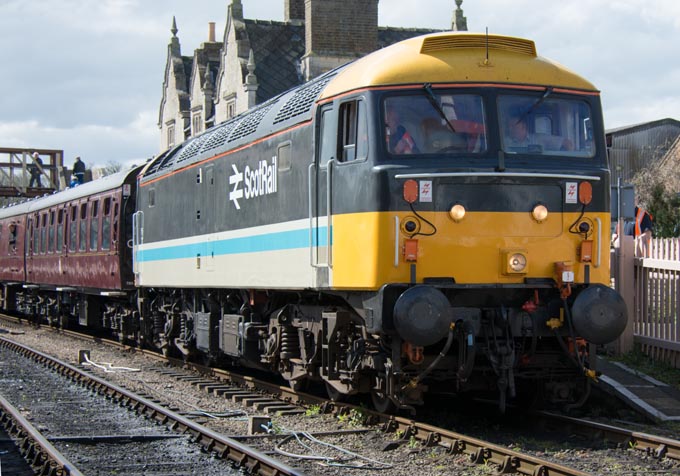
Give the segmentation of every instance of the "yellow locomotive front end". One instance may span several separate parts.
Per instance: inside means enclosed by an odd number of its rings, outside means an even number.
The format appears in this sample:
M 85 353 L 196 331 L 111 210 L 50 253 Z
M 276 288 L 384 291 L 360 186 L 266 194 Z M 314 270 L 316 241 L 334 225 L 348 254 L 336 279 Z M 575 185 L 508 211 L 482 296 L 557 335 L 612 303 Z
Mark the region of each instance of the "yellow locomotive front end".
M 370 386 L 377 406 L 420 404 L 425 391 L 492 390 L 500 394 L 500 404 L 527 391 L 556 403 L 577 403 L 587 396 L 588 377 L 594 377 L 592 345 L 614 341 L 626 325 L 626 311 L 622 300 L 609 286 L 608 234 L 610 229 L 609 180 L 599 93 L 590 83 L 560 66 L 537 56 L 533 42 L 515 38 L 466 34 L 441 34 L 410 40 L 367 57 L 344 70 L 328 87 L 320 104 L 333 104 L 340 112 L 337 157 L 343 157 L 343 145 L 360 150 L 362 133 L 368 138 L 365 166 L 352 168 L 341 160 L 333 160 L 327 170 L 330 239 L 327 246 L 330 288 L 347 293 L 376 348 L 365 365 L 371 369 Z M 367 119 L 361 122 L 361 108 L 346 105 L 362 102 Z

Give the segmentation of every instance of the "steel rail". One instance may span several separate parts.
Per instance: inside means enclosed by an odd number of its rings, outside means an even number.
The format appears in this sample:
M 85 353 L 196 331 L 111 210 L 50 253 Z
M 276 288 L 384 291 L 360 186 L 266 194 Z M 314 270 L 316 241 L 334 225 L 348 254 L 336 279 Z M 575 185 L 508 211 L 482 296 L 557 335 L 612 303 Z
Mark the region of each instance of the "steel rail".
M 35 469 L 37 474 L 41 474 L 53 476 L 84 476 L 73 463 L 72 463 L 55 448 L 12 404 L 0 395 L 0 423 L 12 438 L 20 442 L 17 446 L 24 459 Z
M 402 433 L 402 438 L 407 440 L 414 437 L 428 445 L 438 445 L 446 447 L 448 452 L 452 454 L 468 454 L 471 462 L 479 464 L 493 463 L 497 465 L 500 473 L 517 473 L 538 476 L 552 476 L 556 475 L 571 476 L 585 476 L 587 473 L 549 461 L 511 450 L 505 447 L 440 428 L 401 417 L 389 417 L 385 424 L 385 431 L 397 431 Z
M 558 424 L 563 431 L 566 427 L 572 431 L 581 431 L 587 434 L 598 434 L 603 438 L 635 449 L 643 451 L 657 458 L 667 458 L 675 460 L 680 460 L 680 441 L 668 438 L 630 430 L 601 423 L 559 415 L 548 412 L 537 412 L 535 415 L 546 420 L 547 422 Z
M 152 419 L 180 433 L 187 433 L 207 451 L 214 453 L 221 458 L 230 460 L 240 467 L 246 468 L 250 474 L 256 474 L 264 476 L 305 476 L 304 473 L 246 445 L 211 430 L 187 418 L 159 405 L 152 401 L 113 384 L 48 355 L 13 341 L 0 337 L 0 344 L 14 351 L 32 359 L 58 372 L 112 400 L 135 411 L 142 416 Z

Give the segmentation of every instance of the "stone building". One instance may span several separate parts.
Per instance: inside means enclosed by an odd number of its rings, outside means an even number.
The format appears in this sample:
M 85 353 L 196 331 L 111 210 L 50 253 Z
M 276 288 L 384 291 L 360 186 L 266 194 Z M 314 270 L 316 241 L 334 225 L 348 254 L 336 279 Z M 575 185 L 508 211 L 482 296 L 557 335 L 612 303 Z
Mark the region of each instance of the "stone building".
M 161 131 L 160 151 L 164 151 L 199 133 L 318 75 L 381 48 L 405 39 L 436 31 L 431 29 L 378 27 L 378 0 L 284 0 L 284 22 L 245 19 L 242 0 L 230 0 L 224 34 L 221 42 L 215 42 L 214 23 L 210 24 L 208 41 L 195 50 L 192 57 L 182 56 L 177 25 L 173 17 L 172 35 L 168 48 L 158 126 Z M 462 0 L 455 0 L 456 6 L 453 13 L 452 30 L 467 30 L 466 19 L 461 8 Z

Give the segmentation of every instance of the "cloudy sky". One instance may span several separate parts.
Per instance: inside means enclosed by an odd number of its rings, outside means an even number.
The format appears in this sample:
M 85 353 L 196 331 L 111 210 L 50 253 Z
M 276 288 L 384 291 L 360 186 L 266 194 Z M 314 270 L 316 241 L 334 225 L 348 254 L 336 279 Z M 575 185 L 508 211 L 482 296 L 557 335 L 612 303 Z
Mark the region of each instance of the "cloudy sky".
M 0 0 L 0 146 L 63 149 L 67 165 L 79 154 L 88 165 L 139 162 L 159 152 L 158 112 L 172 17 L 176 15 L 183 55 L 189 55 L 207 38 L 208 22 L 216 21 L 219 38 L 223 34 L 228 0 Z M 535 40 L 539 54 L 560 62 L 588 78 L 602 91 L 606 128 L 672 117 L 680 120 L 680 0 L 464 0 L 463 6 L 470 30 L 520 36 Z M 379 25 L 449 29 L 455 0 L 379 0 Z M 283 0 L 242 0 L 246 19 L 283 20 Z

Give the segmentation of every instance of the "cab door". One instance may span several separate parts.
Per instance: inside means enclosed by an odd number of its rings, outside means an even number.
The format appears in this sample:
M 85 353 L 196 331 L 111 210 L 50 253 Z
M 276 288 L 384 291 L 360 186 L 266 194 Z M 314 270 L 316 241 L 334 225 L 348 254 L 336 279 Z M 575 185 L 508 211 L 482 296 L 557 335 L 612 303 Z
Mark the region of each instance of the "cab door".
M 331 285 L 332 253 L 332 172 L 335 161 L 335 152 L 337 148 L 337 119 L 333 104 L 323 105 L 318 114 L 317 144 L 315 161 L 309 166 L 309 181 L 310 201 L 309 205 L 310 225 L 310 265 L 316 269 L 316 287 L 327 287 Z

